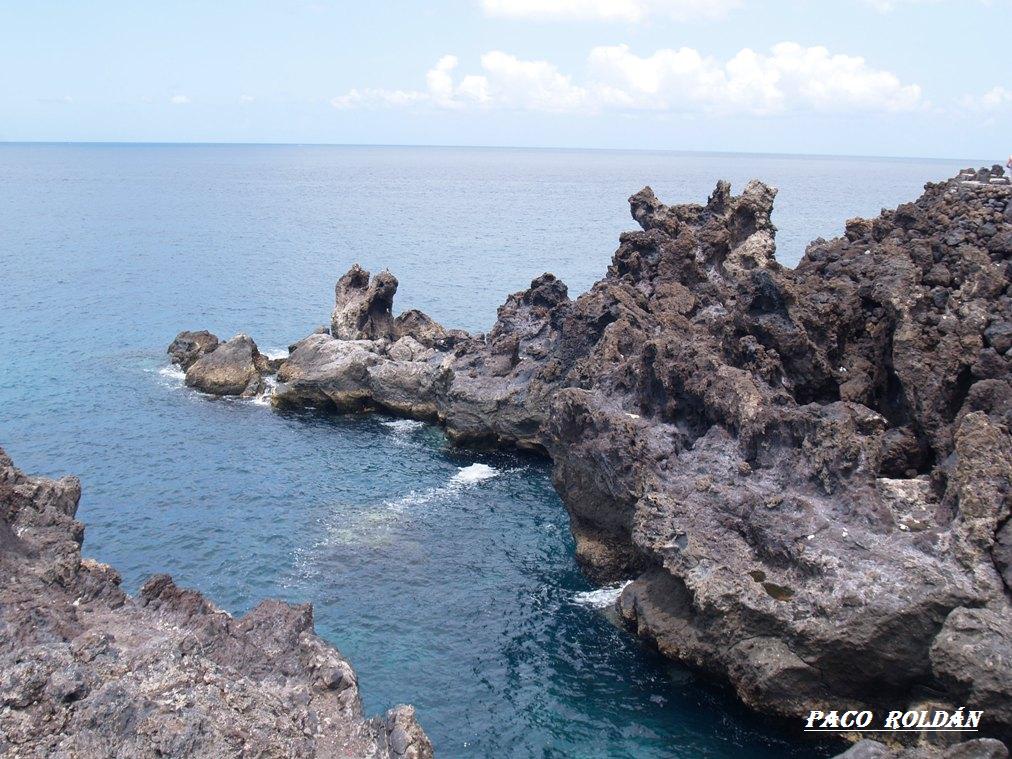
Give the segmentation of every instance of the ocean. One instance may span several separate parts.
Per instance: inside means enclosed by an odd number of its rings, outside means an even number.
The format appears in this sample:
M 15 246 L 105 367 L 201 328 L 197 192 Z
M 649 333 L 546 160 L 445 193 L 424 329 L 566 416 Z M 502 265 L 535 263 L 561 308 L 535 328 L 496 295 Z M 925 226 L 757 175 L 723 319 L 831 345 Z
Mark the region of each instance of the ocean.
M 131 593 L 152 573 L 167 572 L 237 614 L 269 595 L 314 605 L 317 631 L 351 659 L 368 714 L 412 702 L 440 757 L 830 757 L 838 745 L 808 741 L 791 727 L 751 713 L 722 687 L 665 660 L 614 624 L 605 608 L 616 591 L 592 586 L 576 567 L 565 510 L 551 486 L 547 461 L 517 454 L 451 447 L 435 427 L 374 414 L 346 417 L 276 412 L 263 402 L 206 398 L 183 387 L 181 373 L 168 365 L 165 348 L 179 330 L 207 328 L 224 338 L 245 330 L 266 353 L 284 354 L 285 346 L 329 321 L 335 280 L 356 262 L 373 271 L 388 267 L 401 281 L 394 311 L 419 307 L 448 326 L 485 331 L 503 299 L 546 270 L 560 276 L 576 297 L 604 273 L 622 231 L 634 228 L 625 198 L 649 183 L 663 202 L 704 202 L 719 178 L 739 189 L 754 176 L 777 186 L 778 256 L 795 265 L 811 238 L 841 234 L 845 219 L 914 199 L 925 182 L 951 176 L 966 162 L 653 152 L 373 147 L 212 145 L 0 144 L 0 442 L 22 470 L 45 475 L 79 474 L 84 488 L 78 518 L 86 524 L 85 554 L 117 567 Z

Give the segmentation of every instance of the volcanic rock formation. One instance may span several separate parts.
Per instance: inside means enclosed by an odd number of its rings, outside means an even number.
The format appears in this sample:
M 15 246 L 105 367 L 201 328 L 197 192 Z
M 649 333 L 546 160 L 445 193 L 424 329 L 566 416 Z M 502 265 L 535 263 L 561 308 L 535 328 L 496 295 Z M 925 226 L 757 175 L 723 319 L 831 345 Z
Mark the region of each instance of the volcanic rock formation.
M 1003 743 L 994 739 L 982 738 L 970 740 L 950 746 L 928 746 L 901 748 L 891 748 L 878 741 L 867 739 L 861 740 L 844 753 L 839 755 L 836 759 L 1008 759 L 1009 752 Z
M 514 445 L 550 455 L 555 485 L 569 511 L 580 563 L 597 580 L 632 579 L 618 602 L 624 620 L 668 656 L 726 678 L 744 701 L 763 711 L 794 717 L 810 710 L 952 708 L 983 709 L 982 734 L 1008 739 L 1012 730 L 1012 608 L 1009 603 L 1010 481 L 1012 475 L 1012 187 L 968 174 L 926 187 L 923 197 L 873 218 L 848 221 L 844 237 L 813 242 L 795 270 L 775 262 L 773 188 L 753 180 L 738 197 L 721 181 L 705 205 L 665 206 L 648 187 L 629 199 L 641 231 L 624 233 L 606 276 L 574 301 L 561 281 L 547 273 L 507 299 L 488 335 L 449 333 L 426 317 L 392 319 L 395 278 L 354 268 L 339 281 L 332 334 L 314 334 L 295 344 L 279 372 L 275 404 L 350 410 L 377 408 L 440 423 L 455 441 Z
M 199 331 L 181 331 L 170 345 L 167 351 L 170 355 L 172 362 L 179 365 L 184 372 L 200 358 L 216 349 L 219 344 L 219 338 L 206 330 Z
M 0 755 L 7 757 L 347 757 L 425 759 L 433 753 L 409 706 L 395 707 L 384 718 L 364 719 L 355 674 L 341 654 L 314 634 L 312 607 L 266 600 L 241 618 L 233 618 L 194 591 L 181 589 L 166 575 L 153 576 L 133 599 L 120 590 L 120 577 L 111 567 L 80 557 L 84 526 L 74 520 L 81 486 L 74 476 L 55 480 L 25 476 L 0 449 Z
M 241 395 L 245 397 L 257 395 L 263 388 L 263 376 L 272 371 L 267 358 L 261 355 L 254 341 L 246 334 L 238 334 L 229 341 L 215 345 L 213 349 L 206 351 L 186 368 L 186 384 L 208 393 L 219 395 Z M 178 335 L 175 343 L 181 339 Z

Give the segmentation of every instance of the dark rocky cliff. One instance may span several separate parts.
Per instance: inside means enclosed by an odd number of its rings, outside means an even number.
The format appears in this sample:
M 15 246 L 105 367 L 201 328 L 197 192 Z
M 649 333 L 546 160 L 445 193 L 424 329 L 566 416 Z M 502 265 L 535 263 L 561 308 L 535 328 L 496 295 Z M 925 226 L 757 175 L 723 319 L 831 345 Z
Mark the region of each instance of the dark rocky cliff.
M 241 618 L 233 618 L 194 591 L 178 588 L 167 575 L 153 576 L 133 599 L 121 591 L 116 570 L 80 556 L 84 527 L 74 520 L 81 486 L 74 476 L 55 480 L 25 476 L 0 449 L 0 757 L 374 757 L 378 759 L 427 759 L 433 752 L 410 707 L 401 706 L 374 720 L 364 719 L 355 674 L 341 654 L 314 634 L 312 608 L 266 600 Z
M 333 324 L 296 343 L 278 372 L 277 405 L 317 406 L 344 411 L 377 408 L 441 423 L 454 440 L 514 445 L 546 452 L 553 460 L 555 484 L 569 510 L 579 559 L 590 575 L 602 580 L 631 579 L 618 604 L 625 620 L 666 655 L 728 679 L 743 700 L 760 710 L 792 717 L 814 709 L 893 709 L 967 706 L 985 711 L 982 733 L 1007 740 L 1012 732 L 1012 523 L 1009 518 L 1012 465 L 1012 186 L 986 170 L 926 186 L 923 196 L 873 219 L 848 221 L 844 237 L 813 242 L 795 270 L 775 262 L 772 187 L 753 181 L 736 197 L 722 181 L 704 205 L 664 206 L 647 187 L 629 200 L 641 230 L 624 234 L 605 277 L 574 301 L 557 278 L 547 273 L 507 299 L 486 336 L 447 331 L 417 311 L 393 319 L 394 276 L 353 269 L 339 282 Z M 186 373 L 189 385 L 203 387 L 197 361 Z

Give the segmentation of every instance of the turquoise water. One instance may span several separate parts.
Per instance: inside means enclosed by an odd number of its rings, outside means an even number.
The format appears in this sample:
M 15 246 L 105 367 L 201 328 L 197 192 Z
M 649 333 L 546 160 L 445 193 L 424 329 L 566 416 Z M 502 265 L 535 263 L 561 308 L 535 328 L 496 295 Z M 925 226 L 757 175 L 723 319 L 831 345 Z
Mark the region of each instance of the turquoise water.
M 666 663 L 608 620 L 575 563 L 564 509 L 550 486 L 546 461 L 509 454 L 450 448 L 436 429 L 375 415 L 347 418 L 278 413 L 249 401 L 211 400 L 188 391 L 165 363 L 164 348 L 180 328 L 207 328 L 225 337 L 244 329 L 270 352 L 328 321 L 334 282 L 353 262 L 394 271 L 402 282 L 396 308 L 421 307 L 450 326 L 487 329 L 503 296 L 548 269 L 563 277 L 575 296 L 600 276 L 629 221 L 625 197 L 649 183 L 665 201 L 704 199 L 718 178 L 761 177 L 781 187 L 777 216 L 784 261 L 796 262 L 809 238 L 837 233 L 845 219 L 913 198 L 924 181 L 951 175 L 959 163 L 615 152 L 253 146 L 0 145 L 0 443 L 27 472 L 82 475 L 86 554 L 116 565 L 131 591 L 153 572 L 166 571 L 236 613 L 268 595 L 314 603 L 317 629 L 353 661 L 370 714 L 401 702 L 412 702 L 441 756 L 827 757 L 833 750 L 747 712 L 721 689 Z

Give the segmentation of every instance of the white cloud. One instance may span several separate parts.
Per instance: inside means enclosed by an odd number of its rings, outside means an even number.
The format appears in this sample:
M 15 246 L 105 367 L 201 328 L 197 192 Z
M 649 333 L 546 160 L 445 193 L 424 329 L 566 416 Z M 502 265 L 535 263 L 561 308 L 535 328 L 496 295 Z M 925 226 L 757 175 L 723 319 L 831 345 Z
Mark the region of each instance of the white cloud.
M 965 108 L 975 111 L 983 111 L 988 112 L 995 111 L 1012 106 L 1012 90 L 1002 86 L 996 86 L 981 95 L 966 95 L 961 100 L 961 105 Z
M 899 8 L 909 6 L 921 6 L 941 4 L 947 2 L 952 2 L 952 0 L 860 0 L 862 4 L 869 6 L 880 13 L 889 13 Z M 983 5 L 990 5 L 992 0 L 977 0 L 978 4 Z M 961 2 L 968 2 L 971 0 L 958 0 Z
M 861 0 L 862 3 L 881 13 L 887 13 L 893 11 L 899 6 L 904 5 L 916 5 L 933 4 L 939 2 L 939 0 Z
M 246 104 L 255 102 L 256 98 L 253 96 L 246 94 L 241 94 L 239 99 L 241 103 Z
M 741 0 L 482 0 L 482 6 L 488 15 L 515 19 L 619 21 L 632 23 L 641 22 L 652 16 L 663 17 L 679 21 L 723 18 L 731 10 L 741 6 Z
M 347 109 L 365 106 L 389 106 L 394 107 L 405 106 L 421 102 L 428 102 L 433 99 L 429 94 L 415 91 L 390 90 L 366 88 L 362 89 L 353 88 L 346 94 L 332 99 L 331 103 L 335 108 Z
M 1002 86 L 996 86 L 983 95 L 982 100 L 985 107 L 990 108 L 995 108 L 1012 103 L 1012 91 Z
M 185 95 L 181 94 L 177 94 L 170 98 L 170 102 L 174 105 L 182 105 L 189 104 L 191 101 L 189 97 Z
M 455 56 L 443 56 L 426 75 L 426 90 L 354 89 L 331 102 L 337 108 L 425 106 L 446 109 L 466 108 L 597 112 L 602 110 L 771 114 L 793 110 L 838 111 L 903 111 L 923 106 L 920 86 L 903 83 L 893 73 L 870 66 L 863 58 L 831 53 L 824 47 L 806 47 L 788 42 L 776 45 L 766 54 L 746 48 L 724 62 L 691 48 L 662 49 L 647 57 L 638 56 L 625 45 L 594 48 L 589 54 L 585 81 L 578 83 L 547 61 L 526 61 L 497 50 L 481 56 L 481 72 L 455 77 L 459 62 Z

